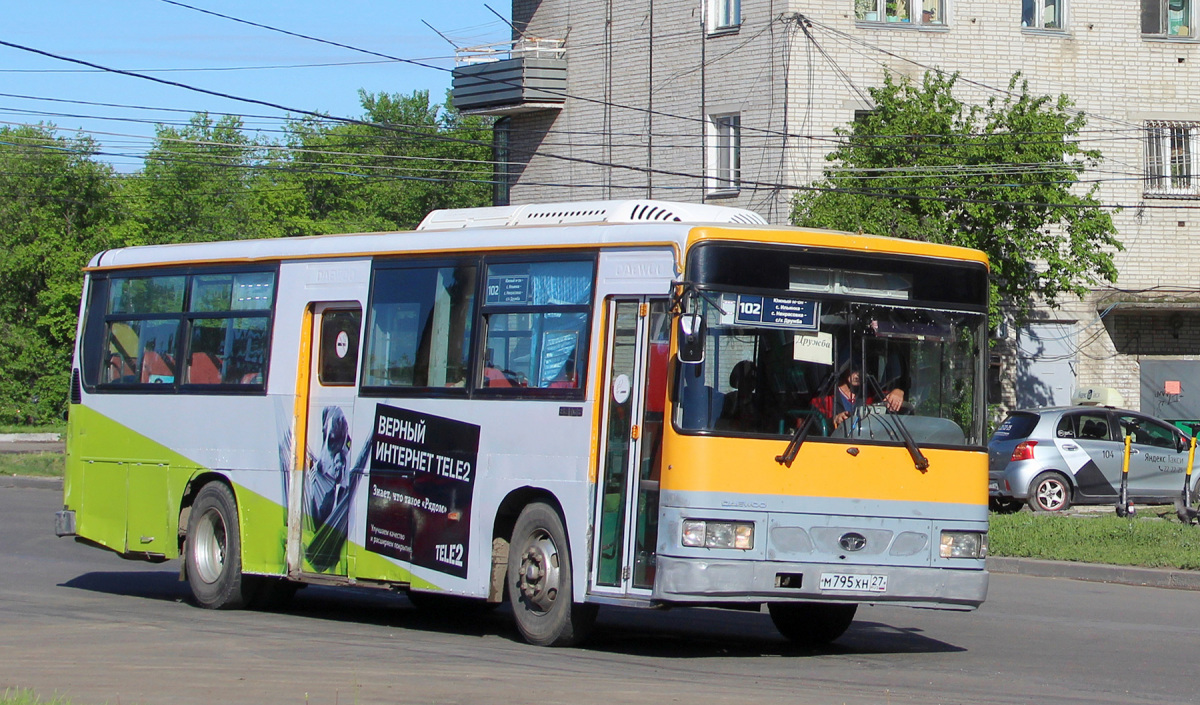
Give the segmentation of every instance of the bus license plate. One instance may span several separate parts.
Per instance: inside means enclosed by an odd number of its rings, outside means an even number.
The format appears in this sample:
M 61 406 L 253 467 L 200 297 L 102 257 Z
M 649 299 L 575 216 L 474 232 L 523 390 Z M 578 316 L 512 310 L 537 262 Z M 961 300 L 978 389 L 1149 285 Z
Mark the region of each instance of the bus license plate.
M 820 579 L 820 589 L 857 592 L 886 592 L 887 584 L 887 575 L 879 575 L 848 574 L 834 573 L 822 573 Z

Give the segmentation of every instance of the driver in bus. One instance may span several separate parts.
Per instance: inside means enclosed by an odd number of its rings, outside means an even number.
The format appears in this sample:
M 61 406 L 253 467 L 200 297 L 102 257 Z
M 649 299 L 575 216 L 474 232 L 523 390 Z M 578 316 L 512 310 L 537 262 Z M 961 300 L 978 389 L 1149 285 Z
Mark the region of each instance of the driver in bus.
M 891 389 L 880 399 L 867 395 L 864 403 L 859 394 L 862 390 L 862 373 L 857 367 L 848 367 L 842 373 L 835 388 L 830 394 L 816 397 L 812 400 L 812 406 L 832 422 L 833 428 L 837 428 L 849 418 L 853 418 L 863 405 L 869 405 L 882 402 L 890 413 L 900 412 L 905 399 L 905 391 L 898 386 Z

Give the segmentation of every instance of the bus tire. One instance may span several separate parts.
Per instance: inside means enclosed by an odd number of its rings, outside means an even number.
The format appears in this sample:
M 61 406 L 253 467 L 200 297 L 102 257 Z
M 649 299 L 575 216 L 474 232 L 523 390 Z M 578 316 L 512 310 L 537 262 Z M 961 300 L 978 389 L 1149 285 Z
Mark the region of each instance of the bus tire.
M 538 502 L 524 507 L 516 522 L 509 551 L 507 578 L 508 594 L 518 629 L 527 642 L 541 646 L 572 646 L 581 642 L 587 635 L 595 621 L 596 609 L 594 605 L 576 604 L 573 600 L 572 563 L 564 526 L 556 510 L 547 504 Z
M 851 624 L 856 613 L 857 604 L 816 603 L 808 602 L 789 602 L 787 603 L 768 603 L 768 609 L 772 620 L 779 632 L 794 643 L 807 647 L 818 647 L 826 645 L 841 637 Z
M 198 605 L 210 609 L 239 609 L 245 607 L 253 596 L 256 585 L 251 576 L 243 576 L 241 569 L 240 531 L 236 503 L 231 489 L 222 482 L 209 482 L 199 490 L 189 516 L 185 549 L 186 573 L 191 590 Z

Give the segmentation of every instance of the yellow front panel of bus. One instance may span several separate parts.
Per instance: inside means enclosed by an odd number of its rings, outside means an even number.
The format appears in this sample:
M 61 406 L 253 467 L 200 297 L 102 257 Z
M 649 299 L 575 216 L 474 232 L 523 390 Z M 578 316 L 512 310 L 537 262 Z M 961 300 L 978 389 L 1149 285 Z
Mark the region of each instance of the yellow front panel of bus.
M 785 450 L 787 438 L 775 440 L 681 435 L 668 428 L 666 434 L 661 485 L 662 490 L 731 494 L 800 496 L 953 503 L 987 505 L 987 453 L 982 450 L 921 449 L 930 464 L 925 472 L 917 470 L 906 447 L 809 440 L 803 445 L 790 468 L 775 461 L 775 457 Z

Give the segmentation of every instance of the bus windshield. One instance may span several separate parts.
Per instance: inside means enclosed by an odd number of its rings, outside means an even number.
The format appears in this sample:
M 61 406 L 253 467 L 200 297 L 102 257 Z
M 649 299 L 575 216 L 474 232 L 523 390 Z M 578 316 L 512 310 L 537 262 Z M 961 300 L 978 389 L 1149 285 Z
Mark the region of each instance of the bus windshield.
M 709 290 L 698 302 L 708 326 L 703 363 L 677 365 L 675 423 L 682 431 L 732 435 L 788 435 L 811 418 L 810 442 L 823 437 L 903 443 L 902 425 L 919 445 L 976 446 L 984 444 L 981 395 L 986 318 L 982 313 L 811 296 L 770 297 Z

